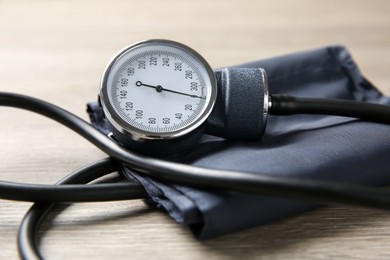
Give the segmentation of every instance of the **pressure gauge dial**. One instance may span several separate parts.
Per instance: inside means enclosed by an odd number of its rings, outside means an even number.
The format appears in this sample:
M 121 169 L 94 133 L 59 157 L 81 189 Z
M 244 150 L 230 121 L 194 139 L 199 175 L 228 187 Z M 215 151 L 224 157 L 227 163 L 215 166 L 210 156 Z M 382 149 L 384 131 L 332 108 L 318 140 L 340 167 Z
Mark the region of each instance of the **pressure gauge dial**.
M 112 128 L 114 136 L 122 143 L 126 145 L 139 147 L 138 143 L 153 143 L 161 145 L 168 144 L 167 140 L 181 140 L 188 139 L 192 133 L 197 133 L 211 112 L 215 102 L 217 89 L 214 73 L 206 61 L 196 52 L 183 44 L 166 40 L 148 40 L 128 47 L 117 54 L 108 65 L 103 75 L 101 83 L 100 98 L 104 112 Z

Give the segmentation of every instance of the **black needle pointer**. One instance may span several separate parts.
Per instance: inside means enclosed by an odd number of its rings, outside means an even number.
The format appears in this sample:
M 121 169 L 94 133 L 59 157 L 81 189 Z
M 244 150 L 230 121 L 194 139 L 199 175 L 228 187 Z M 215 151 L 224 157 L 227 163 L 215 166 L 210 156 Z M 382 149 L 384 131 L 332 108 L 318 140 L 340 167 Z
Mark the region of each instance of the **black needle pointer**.
M 141 86 L 149 87 L 150 88 L 154 88 L 157 92 L 161 93 L 160 92 L 164 91 L 173 93 L 188 96 L 194 98 L 206 99 L 203 97 L 195 95 L 185 93 L 172 90 L 164 88 L 160 85 L 153 86 L 153 85 L 144 84 L 140 81 L 137 81 L 136 84 L 136 86 L 140 87 Z

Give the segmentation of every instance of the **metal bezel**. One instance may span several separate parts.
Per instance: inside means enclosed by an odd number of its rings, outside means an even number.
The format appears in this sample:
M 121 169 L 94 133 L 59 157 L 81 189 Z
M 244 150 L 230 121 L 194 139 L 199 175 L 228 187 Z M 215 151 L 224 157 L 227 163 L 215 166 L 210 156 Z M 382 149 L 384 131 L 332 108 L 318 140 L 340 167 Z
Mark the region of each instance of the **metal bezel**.
M 262 135 L 265 132 L 268 118 L 270 107 L 271 109 L 271 100 L 269 94 L 268 80 L 267 75 L 264 69 L 262 68 L 260 68 L 261 73 L 262 77 L 262 82 L 264 82 L 263 91 L 263 97 L 264 95 L 263 104 L 263 110 Z
M 215 76 L 213 71 L 208 63 L 201 55 L 191 48 L 183 44 L 171 40 L 155 39 L 142 41 L 126 47 L 120 51 L 110 60 L 103 73 L 100 86 L 100 99 L 106 117 L 116 130 L 125 135 L 129 135 L 129 137 L 136 141 L 144 139 L 148 140 L 159 139 L 171 139 L 181 137 L 190 133 L 202 125 L 206 120 L 210 114 L 214 106 L 217 94 L 217 88 Z M 211 86 L 211 93 L 208 94 L 208 98 L 205 110 L 199 115 L 197 119 L 192 122 L 185 127 L 176 131 L 161 133 L 151 132 L 139 129 L 131 125 L 121 118 L 109 101 L 107 89 L 107 81 L 113 65 L 127 53 L 136 48 L 149 44 L 162 45 L 166 45 L 171 47 L 178 48 L 194 57 L 204 67 L 208 74 Z

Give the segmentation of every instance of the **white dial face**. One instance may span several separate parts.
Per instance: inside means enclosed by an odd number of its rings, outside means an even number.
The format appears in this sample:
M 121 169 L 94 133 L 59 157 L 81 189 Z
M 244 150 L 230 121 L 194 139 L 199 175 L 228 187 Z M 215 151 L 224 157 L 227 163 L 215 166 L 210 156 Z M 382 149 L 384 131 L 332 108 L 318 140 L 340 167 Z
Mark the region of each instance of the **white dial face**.
M 109 70 L 106 83 L 106 92 L 110 104 L 117 115 L 133 130 L 156 135 L 167 133 L 178 133 L 195 125 L 199 124 L 206 111 L 210 109 L 211 96 L 215 96 L 214 83 L 210 75 L 210 70 L 191 50 L 179 45 L 175 45 L 170 42 L 160 41 L 151 41 L 131 47 L 122 53 L 119 57 L 115 59 Z

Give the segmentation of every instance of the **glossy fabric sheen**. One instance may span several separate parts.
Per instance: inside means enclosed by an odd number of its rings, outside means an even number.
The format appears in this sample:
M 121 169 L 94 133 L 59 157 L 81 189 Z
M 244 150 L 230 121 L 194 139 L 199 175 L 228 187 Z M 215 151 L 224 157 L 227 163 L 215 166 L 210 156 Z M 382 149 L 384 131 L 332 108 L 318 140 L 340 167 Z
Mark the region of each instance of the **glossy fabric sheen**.
M 197 146 L 187 154 L 181 156 L 183 162 L 202 167 L 264 173 L 287 176 L 358 183 L 369 185 L 382 186 L 390 184 L 390 126 L 333 116 L 305 115 L 292 116 L 268 116 L 268 123 L 263 139 L 255 142 L 229 141 L 206 134 Z M 228 191 L 221 192 L 200 190 L 188 187 L 158 182 L 125 169 L 124 173 L 130 178 L 136 177 L 145 187 L 149 193 L 151 202 L 164 209 L 178 222 L 189 226 L 198 238 L 206 239 L 262 224 L 309 210 L 319 206 L 309 202 L 252 195 Z M 336 46 L 302 52 L 241 65 L 238 67 L 253 68 L 264 68 L 268 75 L 270 94 L 288 94 L 296 96 L 346 99 L 390 104 L 390 97 L 385 97 L 362 76 L 347 50 L 342 47 Z M 89 112 L 92 117 L 99 113 L 99 107 L 95 104 L 89 104 Z M 98 116 L 93 121 L 95 125 L 101 123 L 102 118 Z M 104 130 L 104 124 L 100 124 L 100 129 Z

